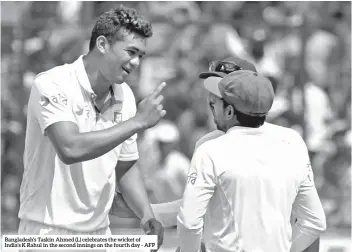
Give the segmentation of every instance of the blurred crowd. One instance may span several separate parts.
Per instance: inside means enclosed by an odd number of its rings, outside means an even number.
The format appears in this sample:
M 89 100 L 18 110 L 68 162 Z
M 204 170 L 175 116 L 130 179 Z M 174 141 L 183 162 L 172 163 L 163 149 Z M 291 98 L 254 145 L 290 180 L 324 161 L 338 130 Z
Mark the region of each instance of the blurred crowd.
M 72 62 L 81 54 L 87 53 L 90 33 L 97 16 L 120 4 L 135 8 L 151 21 L 154 34 L 148 44 L 148 54 L 143 61 L 138 72 L 132 74 L 126 82 L 132 87 L 138 101 L 164 80 L 167 84 L 164 94 L 167 113 L 165 119 L 172 127 L 166 127 L 165 131 L 149 131 L 139 136 L 141 158 L 138 162 L 146 177 L 159 168 L 164 155 L 173 154 L 173 158 L 168 161 L 171 165 L 182 162 L 186 166 L 191 158 L 196 141 L 202 136 L 215 128 L 207 106 L 205 92 L 198 74 L 207 69 L 210 61 L 225 58 L 234 54 L 253 62 L 259 71 L 269 77 L 275 87 L 276 99 L 268 120 L 273 123 L 293 128 L 303 136 L 308 146 L 315 175 L 315 181 L 327 215 L 328 228 L 338 229 L 351 228 L 351 35 L 351 2 L 153 2 L 64 2 L 1 2 L 1 147 L 1 228 L 4 233 L 16 231 L 18 223 L 19 191 L 23 170 L 23 154 L 26 123 L 26 106 L 34 76 L 59 64 Z M 172 151 L 164 152 L 165 145 L 151 145 L 157 141 L 172 142 Z

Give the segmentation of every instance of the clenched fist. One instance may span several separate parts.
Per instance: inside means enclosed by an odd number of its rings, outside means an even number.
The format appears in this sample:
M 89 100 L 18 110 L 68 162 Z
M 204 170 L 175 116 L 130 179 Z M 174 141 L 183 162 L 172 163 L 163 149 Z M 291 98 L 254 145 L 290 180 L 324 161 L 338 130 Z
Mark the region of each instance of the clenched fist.
M 146 97 L 139 103 L 137 112 L 135 116 L 135 119 L 141 124 L 144 129 L 147 129 L 152 127 L 155 125 L 165 116 L 166 112 L 163 108 L 162 102 L 163 98 L 164 97 L 160 94 L 163 88 L 165 87 L 166 83 L 164 82 L 158 86 L 151 94 Z

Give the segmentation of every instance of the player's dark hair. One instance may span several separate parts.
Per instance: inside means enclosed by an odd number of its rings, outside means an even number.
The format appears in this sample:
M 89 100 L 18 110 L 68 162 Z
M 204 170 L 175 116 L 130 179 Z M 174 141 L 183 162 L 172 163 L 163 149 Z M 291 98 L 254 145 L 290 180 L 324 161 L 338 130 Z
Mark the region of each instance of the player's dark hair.
M 229 106 L 232 106 L 236 115 L 237 119 L 240 124 L 240 126 L 253 128 L 257 128 L 263 125 L 266 119 L 266 116 L 253 116 L 247 115 L 237 110 L 236 109 L 233 105 L 228 103 L 228 102 L 223 99 L 223 107 L 225 108 Z
M 126 7 L 122 5 L 120 7 L 110 10 L 104 13 L 99 17 L 94 26 L 91 35 L 89 46 L 89 51 L 91 51 L 95 48 L 97 38 L 102 35 L 106 37 L 111 44 L 119 40 L 122 40 L 124 36 L 129 34 L 133 32 L 143 38 L 148 38 L 153 35 L 152 30 L 151 24 L 140 15 L 135 9 Z

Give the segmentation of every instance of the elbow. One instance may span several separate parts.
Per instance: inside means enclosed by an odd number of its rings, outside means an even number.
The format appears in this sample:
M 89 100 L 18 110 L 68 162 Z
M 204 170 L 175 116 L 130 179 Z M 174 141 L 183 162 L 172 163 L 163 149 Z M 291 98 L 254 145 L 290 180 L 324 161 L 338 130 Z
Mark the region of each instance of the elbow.
M 320 233 L 326 232 L 325 231 L 327 227 L 326 220 L 326 218 L 324 214 L 323 218 L 320 219 L 318 223 L 317 221 L 317 231 Z
M 57 152 L 58 156 L 62 162 L 66 165 L 71 165 L 80 161 L 78 157 L 75 153 L 77 153 L 72 149 L 74 148 L 64 147 Z
M 186 216 L 181 213 L 180 212 L 177 216 L 177 224 L 178 228 L 181 228 L 186 230 L 199 231 L 202 229 L 203 225 L 203 219 L 199 219 L 199 220 L 195 218 L 191 218 Z
M 316 231 L 319 233 L 323 233 L 326 229 L 327 228 L 326 217 L 324 212 L 323 209 L 319 215 L 318 214 L 316 220 L 314 222 Z
M 59 157 L 62 162 L 66 165 L 71 165 L 75 163 L 77 163 L 73 158 L 67 157 Z
M 303 226 L 308 230 L 306 231 L 310 230 L 310 232 L 312 232 L 316 235 L 318 236 L 323 233 L 326 229 L 327 227 L 326 220 L 325 216 L 324 216 L 320 218 L 315 220 L 316 221 L 309 222 L 311 223 L 306 223 L 301 226 Z

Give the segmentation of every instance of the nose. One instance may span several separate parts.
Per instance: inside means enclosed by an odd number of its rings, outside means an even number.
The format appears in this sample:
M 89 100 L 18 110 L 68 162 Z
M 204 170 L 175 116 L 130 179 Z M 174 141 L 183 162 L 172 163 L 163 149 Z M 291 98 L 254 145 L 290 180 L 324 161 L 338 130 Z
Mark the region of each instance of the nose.
M 130 64 L 135 68 L 139 67 L 140 63 L 140 57 L 136 56 L 138 57 L 135 57 L 130 60 Z

